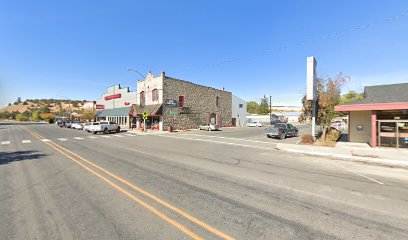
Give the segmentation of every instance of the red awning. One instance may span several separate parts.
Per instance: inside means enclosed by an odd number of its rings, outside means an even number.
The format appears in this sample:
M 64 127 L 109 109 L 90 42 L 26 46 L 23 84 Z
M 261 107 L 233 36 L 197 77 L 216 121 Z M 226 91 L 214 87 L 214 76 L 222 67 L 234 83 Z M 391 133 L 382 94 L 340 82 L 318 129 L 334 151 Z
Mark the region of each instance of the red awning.
M 339 105 L 335 106 L 335 111 L 340 112 L 361 111 L 382 110 L 408 110 L 408 102 L 395 102 L 391 103 L 379 103 L 359 104 L 349 104 Z

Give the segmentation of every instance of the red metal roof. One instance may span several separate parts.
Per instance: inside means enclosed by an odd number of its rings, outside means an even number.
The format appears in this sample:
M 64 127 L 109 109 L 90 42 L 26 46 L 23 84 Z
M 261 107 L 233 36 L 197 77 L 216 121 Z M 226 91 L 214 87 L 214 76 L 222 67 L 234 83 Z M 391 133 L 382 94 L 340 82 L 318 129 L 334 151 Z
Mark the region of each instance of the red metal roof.
M 335 106 L 335 111 L 340 112 L 359 111 L 380 110 L 408 110 L 408 102 L 394 102 L 390 103 L 376 103 L 356 104 L 349 104 L 339 105 Z

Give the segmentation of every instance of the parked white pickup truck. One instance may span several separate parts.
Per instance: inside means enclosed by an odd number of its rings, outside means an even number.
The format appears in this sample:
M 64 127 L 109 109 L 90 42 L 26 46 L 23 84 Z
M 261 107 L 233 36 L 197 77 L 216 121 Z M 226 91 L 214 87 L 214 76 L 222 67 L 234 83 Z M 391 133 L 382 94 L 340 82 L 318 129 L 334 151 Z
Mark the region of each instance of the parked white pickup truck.
M 89 126 L 89 132 L 91 132 L 94 134 L 99 133 L 97 132 L 102 132 L 105 134 L 106 134 L 112 131 L 120 132 L 120 126 L 119 126 L 114 122 L 104 121 L 100 121 L 98 125 L 93 125 Z

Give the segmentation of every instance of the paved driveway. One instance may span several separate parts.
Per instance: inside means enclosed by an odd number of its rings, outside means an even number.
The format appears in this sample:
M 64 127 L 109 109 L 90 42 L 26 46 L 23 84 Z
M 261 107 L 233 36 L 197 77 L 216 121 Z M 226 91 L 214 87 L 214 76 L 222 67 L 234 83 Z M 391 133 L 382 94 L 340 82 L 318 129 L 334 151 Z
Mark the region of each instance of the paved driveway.
M 213 136 L 233 138 L 251 140 L 270 142 L 277 142 L 294 143 L 298 142 L 303 134 L 311 132 L 311 124 L 299 124 L 295 125 L 299 130 L 299 137 L 289 137 L 283 140 L 271 138 L 267 138 L 265 134 L 264 135 L 264 130 L 270 126 L 258 127 L 242 127 L 228 128 L 224 128 L 220 131 L 210 131 L 212 132 L 201 130 L 195 130 L 188 133 L 194 132 L 195 134 L 204 135 L 209 135 Z

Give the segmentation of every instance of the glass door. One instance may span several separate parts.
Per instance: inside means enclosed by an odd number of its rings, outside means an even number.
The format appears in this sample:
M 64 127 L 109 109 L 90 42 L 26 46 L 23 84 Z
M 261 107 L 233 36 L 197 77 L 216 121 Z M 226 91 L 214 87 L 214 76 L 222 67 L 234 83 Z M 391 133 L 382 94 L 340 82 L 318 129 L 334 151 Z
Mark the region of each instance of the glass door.
M 397 122 L 393 121 L 379 121 L 378 124 L 378 142 L 379 142 L 378 146 L 381 147 L 397 147 Z
M 400 121 L 402 122 L 397 122 L 398 142 L 398 147 L 401 148 L 408 148 L 408 121 Z

